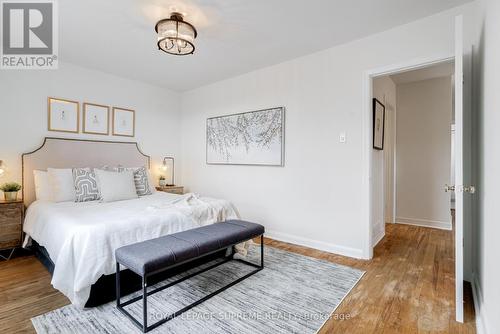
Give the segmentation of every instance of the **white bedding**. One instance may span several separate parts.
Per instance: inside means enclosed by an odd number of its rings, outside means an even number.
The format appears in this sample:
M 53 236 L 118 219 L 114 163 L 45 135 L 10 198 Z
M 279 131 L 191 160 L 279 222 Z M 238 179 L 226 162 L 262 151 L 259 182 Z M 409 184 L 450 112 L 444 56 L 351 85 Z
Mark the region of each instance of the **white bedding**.
M 239 218 L 236 209 L 227 201 L 200 197 L 194 194 L 176 195 L 158 191 L 152 195 L 130 200 L 109 203 L 89 202 L 76 203 L 70 202 L 55 203 L 44 201 L 36 201 L 29 206 L 24 225 L 24 230 L 27 235 L 23 246 L 27 246 L 32 238 L 47 250 L 55 265 L 51 284 L 66 295 L 74 305 L 83 307 L 89 297 L 91 285 L 101 276 L 115 273 L 114 251 L 121 246 L 226 220 Z

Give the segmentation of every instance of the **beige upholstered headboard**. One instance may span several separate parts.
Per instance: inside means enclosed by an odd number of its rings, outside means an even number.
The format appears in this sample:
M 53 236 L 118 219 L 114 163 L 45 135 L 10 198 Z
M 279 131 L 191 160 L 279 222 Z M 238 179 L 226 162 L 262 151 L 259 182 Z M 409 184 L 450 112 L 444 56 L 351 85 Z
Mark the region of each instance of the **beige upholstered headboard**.
M 146 166 L 150 169 L 150 157 L 141 152 L 136 142 L 127 142 L 105 141 L 59 138 L 53 138 L 47 137 L 39 148 L 31 152 L 22 155 L 23 200 L 26 206 L 32 203 L 35 199 L 35 188 L 34 183 L 33 170 L 45 170 L 49 168 L 95 167 L 101 167 L 105 165 L 113 166 L 120 165 L 127 167 L 131 167 Z

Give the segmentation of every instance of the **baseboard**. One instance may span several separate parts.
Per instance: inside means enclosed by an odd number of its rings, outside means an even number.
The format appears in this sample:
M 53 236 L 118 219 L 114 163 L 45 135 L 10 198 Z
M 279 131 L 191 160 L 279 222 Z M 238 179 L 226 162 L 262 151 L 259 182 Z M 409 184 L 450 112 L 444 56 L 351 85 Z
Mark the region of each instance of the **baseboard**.
M 363 250 L 361 249 L 352 248 L 333 244 L 321 241 L 310 239 L 289 234 L 271 230 L 266 230 L 265 237 L 266 237 L 280 241 L 294 244 L 311 248 L 336 254 L 359 259 L 364 259 L 363 254 Z
M 477 280 L 477 277 L 473 272 L 472 277 L 472 282 L 471 282 L 475 314 L 476 330 L 477 334 L 488 334 L 485 326 L 486 322 L 485 315 L 481 307 L 483 299 L 481 290 Z
M 427 220 L 425 219 L 410 218 L 400 217 L 396 217 L 396 223 L 401 224 L 413 225 L 418 226 L 434 228 L 446 230 L 452 230 L 452 226 L 451 222 Z
M 381 229 L 376 236 L 374 236 L 372 244 L 372 247 L 374 247 L 382 240 L 385 235 L 385 230 Z

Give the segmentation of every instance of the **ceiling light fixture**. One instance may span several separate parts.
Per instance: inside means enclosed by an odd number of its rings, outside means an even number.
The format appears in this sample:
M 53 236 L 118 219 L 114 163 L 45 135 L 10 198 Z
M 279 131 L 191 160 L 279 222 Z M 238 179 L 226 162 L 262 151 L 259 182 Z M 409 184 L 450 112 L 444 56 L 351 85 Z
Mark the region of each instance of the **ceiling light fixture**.
M 195 49 L 194 40 L 197 36 L 197 31 L 193 25 L 183 20 L 183 15 L 179 13 L 172 13 L 170 18 L 161 20 L 156 24 L 155 29 L 158 35 L 158 40 L 157 44 L 160 50 L 173 55 L 184 55 L 193 54 Z

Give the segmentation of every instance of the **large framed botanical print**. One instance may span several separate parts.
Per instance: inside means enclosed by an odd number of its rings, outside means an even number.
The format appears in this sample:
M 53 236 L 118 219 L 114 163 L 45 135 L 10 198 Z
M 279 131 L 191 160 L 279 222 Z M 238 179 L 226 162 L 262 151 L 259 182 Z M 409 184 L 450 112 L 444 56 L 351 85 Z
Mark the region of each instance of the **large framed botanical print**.
M 273 166 L 284 166 L 284 133 L 285 111 L 284 106 L 209 118 L 208 117 L 206 125 L 206 159 L 208 164 L 250 165 Z

